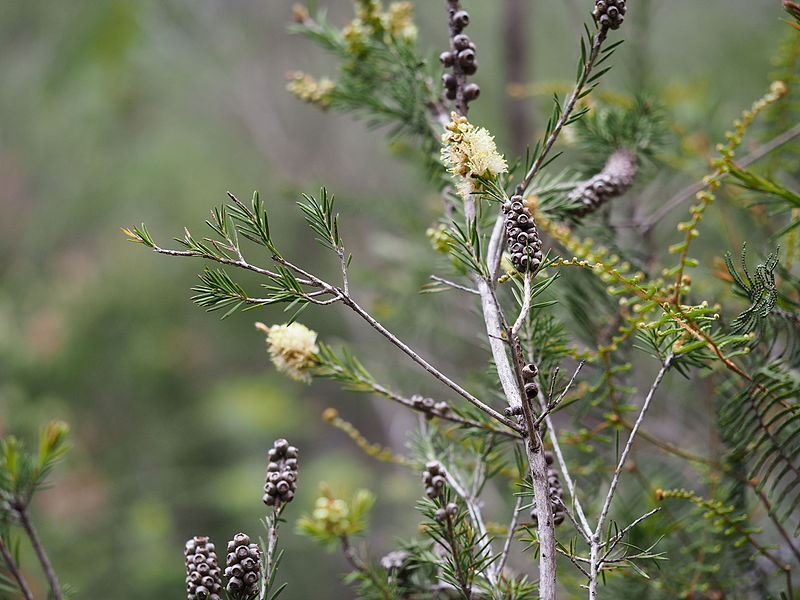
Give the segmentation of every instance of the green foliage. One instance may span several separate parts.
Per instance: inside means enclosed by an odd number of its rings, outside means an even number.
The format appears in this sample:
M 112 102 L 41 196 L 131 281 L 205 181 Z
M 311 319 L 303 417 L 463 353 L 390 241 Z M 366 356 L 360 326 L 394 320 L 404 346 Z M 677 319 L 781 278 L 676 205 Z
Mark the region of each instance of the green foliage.
M 774 272 L 778 264 L 779 249 L 769 254 L 764 264 L 760 264 L 756 267 L 753 277 L 749 273 L 746 262 L 746 245 L 742 247 L 741 258 L 741 266 L 742 274 L 740 275 L 734 266 L 730 252 L 725 253 L 725 262 L 729 273 L 735 283 L 734 291 L 748 299 L 751 303 L 750 307 L 738 315 L 731 324 L 732 330 L 739 333 L 749 333 L 759 328 L 763 320 L 769 316 L 776 304 L 778 296 Z
M 69 448 L 66 439 L 69 429 L 67 425 L 61 422 L 52 422 L 40 431 L 37 453 L 27 451 L 24 443 L 12 435 L 0 439 L 0 497 L 4 501 L 0 507 L 3 511 L 21 509 L 26 507 L 35 493 L 44 487 L 48 476 Z
M 415 44 L 415 36 L 403 35 L 387 30 L 378 19 L 367 22 L 358 18 L 341 31 L 328 23 L 324 12 L 313 12 L 292 27 L 292 31 L 309 38 L 339 59 L 339 72 L 334 87 L 328 94 L 331 108 L 364 119 L 370 127 L 387 127 L 389 139 L 406 141 L 411 152 L 418 155 L 431 175 L 437 174 L 439 137 L 429 119 L 430 106 L 438 102 L 433 86 L 439 75 L 438 69 L 432 67 L 420 56 Z
M 318 497 L 311 513 L 301 516 L 297 523 L 298 532 L 311 537 L 327 547 L 334 547 L 340 544 L 342 539 L 365 533 L 368 521 L 368 514 L 375 501 L 375 497 L 367 490 L 359 490 L 348 500 L 335 497 L 326 484 L 321 484 Z
M 751 467 L 746 477 L 756 482 L 756 491 L 766 490 L 773 502 L 773 513 L 782 520 L 795 516 L 800 496 L 800 470 L 797 461 L 800 451 L 800 410 L 797 404 L 800 382 L 790 373 L 784 371 L 780 362 L 761 368 L 746 387 L 737 393 L 729 396 L 720 406 L 719 425 L 722 438 L 729 446 L 735 457 Z

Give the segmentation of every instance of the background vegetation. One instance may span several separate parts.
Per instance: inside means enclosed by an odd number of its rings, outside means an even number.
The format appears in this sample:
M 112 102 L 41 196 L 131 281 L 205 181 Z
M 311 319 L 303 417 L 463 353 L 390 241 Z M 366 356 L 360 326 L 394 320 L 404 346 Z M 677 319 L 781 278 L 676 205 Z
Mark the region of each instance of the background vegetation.
M 25 436 L 53 417 L 71 423 L 74 450 L 33 509 L 60 576 L 86 598 L 131 599 L 180 596 L 183 585 L 181 545 L 196 532 L 225 540 L 233 529 L 256 530 L 266 449 L 281 435 L 302 449 L 301 483 L 293 516 L 312 505 L 318 481 L 326 480 L 344 493 L 366 486 L 378 494 L 370 533 L 375 554 L 392 549 L 396 536 L 409 537 L 417 520 L 411 507 L 419 496 L 418 473 L 374 463 L 319 417 L 331 405 L 369 437 L 401 451 L 410 418 L 382 401 L 353 396 L 324 381 L 307 387 L 280 376 L 269 366 L 262 335 L 253 330 L 254 313 L 236 314 L 223 324 L 186 302 L 199 263 L 159 260 L 125 242 L 117 227 L 144 219 L 155 236 L 164 240 L 185 223 L 199 229 L 201 214 L 231 191 L 243 197 L 258 188 L 270 204 L 281 246 L 317 272 L 336 272 L 320 252 L 303 254 L 309 240 L 294 204 L 300 191 L 314 191 L 322 182 L 336 193 L 351 251 L 358 256 L 352 281 L 375 315 L 453 369 L 481 364 L 484 355 L 472 313 L 446 298 L 417 295 L 435 265 L 424 231 L 436 220 L 440 199 L 396 146 L 387 148 L 382 136 L 340 115 L 322 113 L 285 93 L 285 71 L 327 72 L 327 57 L 286 32 L 291 3 L 276 0 L 196 1 L 79 0 L 57 3 L 32 0 L 0 6 L 0 429 Z M 603 87 L 607 92 L 646 93 L 664 99 L 669 108 L 673 167 L 628 195 L 629 203 L 654 206 L 703 175 L 714 146 L 735 117 L 767 88 L 780 41 L 790 34 L 775 0 L 642 1 L 630 11 L 626 40 Z M 532 124 L 530 138 L 543 127 L 551 90 L 569 85 L 586 2 L 527 1 L 531 57 L 527 77 L 538 84 L 510 90 L 524 95 Z M 471 34 L 481 47 L 481 101 L 475 103 L 470 118 L 496 133 L 500 149 L 510 147 L 516 126 L 504 117 L 502 3 L 474 2 Z M 342 338 L 368 350 L 371 372 L 424 393 L 436 388 L 375 335 L 340 309 L 306 312 L 302 320 L 329 342 Z M 346 568 L 340 556 L 325 557 L 307 538 L 283 535 L 287 552 L 282 577 L 291 582 L 290 597 L 350 598 L 352 594 L 336 577 Z M 769 247 L 753 235 L 749 213 L 720 202 L 698 242 L 700 293 L 727 288 L 711 276 L 724 249 L 736 250 L 749 239 L 758 254 Z M 707 434 L 713 406 L 686 405 L 677 384 L 672 402 L 653 419 L 656 434 L 713 455 L 715 439 Z M 447 40 L 438 2 L 417 5 L 421 43 L 434 56 Z M 674 224 L 686 214 L 677 210 L 655 228 L 652 244 L 658 248 L 674 241 Z M 342 23 L 353 14 L 349 0 L 326 0 L 331 21 Z M 281 322 L 286 318 L 277 307 L 256 314 L 264 322 Z M 431 335 L 431 325 L 447 315 L 453 331 Z M 636 382 L 645 387 L 653 375 L 645 371 Z M 651 459 L 645 446 L 636 461 Z

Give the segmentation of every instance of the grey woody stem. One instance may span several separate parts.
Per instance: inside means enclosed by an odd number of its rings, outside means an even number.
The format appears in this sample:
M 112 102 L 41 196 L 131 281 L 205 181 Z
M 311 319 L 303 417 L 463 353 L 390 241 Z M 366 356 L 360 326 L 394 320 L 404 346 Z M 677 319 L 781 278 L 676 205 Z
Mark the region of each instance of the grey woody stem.
M 34 600 L 34 597 L 13 556 L 1 537 L 0 538 L 0 551 L 6 564 L 7 569 L 17 583 L 17 585 L 25 600 Z
M 27 506 L 19 504 L 12 506 L 17 515 L 22 526 L 28 537 L 35 552 L 47 579 L 52 593 L 55 600 L 64 600 L 63 593 L 59 584 L 57 576 L 53 567 L 29 515 Z
M 504 217 L 501 212 L 496 222 L 488 244 L 489 278 L 472 273 L 472 280 L 480 295 L 482 312 L 492 355 L 503 391 L 509 406 L 522 408 L 527 436 L 525 446 L 536 504 L 540 550 L 539 573 L 539 591 L 541 600 L 556 600 L 556 557 L 555 528 L 547 478 L 547 467 L 539 431 L 535 426 L 529 403 L 523 400 L 524 383 L 521 376 L 522 366 L 519 362 L 519 356 L 512 348 L 510 360 L 508 352 L 508 343 L 514 343 L 515 338 L 506 322 L 500 305 L 495 294 L 494 289 L 504 233 Z M 468 220 L 475 218 L 475 198 L 465 202 L 465 215 Z
M 603 564 L 603 559 L 600 555 L 600 550 L 604 545 L 601 541 L 601 535 L 606 523 L 611 505 L 619 482 L 620 476 L 632 448 L 635 439 L 656 392 L 674 358 L 674 354 L 669 354 L 663 361 L 659 370 L 646 396 L 633 427 L 630 432 L 627 440 L 616 467 L 598 519 L 597 525 L 592 534 L 590 546 L 590 576 L 588 589 L 589 593 L 588 600 L 597 600 L 598 594 L 599 575 Z
M 512 517 L 502 551 L 496 565 L 496 572 L 498 576 L 501 575 L 507 561 L 516 529 L 518 525 L 522 504 L 522 498 L 521 496 L 517 498 L 513 511 Z

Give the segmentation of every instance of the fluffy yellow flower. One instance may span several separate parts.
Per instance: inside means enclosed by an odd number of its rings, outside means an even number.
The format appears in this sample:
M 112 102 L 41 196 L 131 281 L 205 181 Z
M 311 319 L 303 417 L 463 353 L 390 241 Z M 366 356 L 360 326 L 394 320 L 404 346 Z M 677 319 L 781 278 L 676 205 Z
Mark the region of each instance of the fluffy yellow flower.
M 452 120 L 446 127 L 446 131 L 442 137 L 443 147 L 441 151 L 441 158 L 450 173 L 460 178 L 457 187 L 460 195 L 465 198 L 467 194 L 476 192 L 476 182 L 472 179 L 477 176 L 492 178 L 508 171 L 508 166 L 504 158 L 497 150 L 493 136 L 484 128 L 477 128 L 464 117 L 454 112 L 450 115 Z
M 314 104 L 321 108 L 327 108 L 330 103 L 330 93 L 335 87 L 334 82 L 327 78 L 323 78 L 318 80 L 311 76 L 301 72 L 294 72 L 286 74 L 289 81 L 287 87 L 288 91 L 304 101 Z
M 383 16 L 384 24 L 384 29 L 392 36 L 410 41 L 416 40 L 417 34 L 417 28 L 413 21 L 413 6 L 411 2 L 403 1 L 401 2 L 393 2 Z
M 267 334 L 266 342 L 271 360 L 279 371 L 285 373 L 295 380 L 310 383 L 311 379 L 309 369 L 314 363 L 314 355 L 320 350 L 316 344 L 317 333 L 303 325 L 298 323 L 268 326 L 259 322 L 254 325 L 257 330 Z

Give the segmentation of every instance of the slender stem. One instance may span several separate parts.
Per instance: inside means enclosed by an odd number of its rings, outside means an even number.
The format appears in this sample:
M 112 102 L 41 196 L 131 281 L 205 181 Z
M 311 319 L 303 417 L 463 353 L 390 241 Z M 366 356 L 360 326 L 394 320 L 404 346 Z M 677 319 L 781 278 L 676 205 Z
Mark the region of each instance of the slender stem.
M 380 395 L 406 407 L 424 414 L 434 416 L 440 419 L 481 429 L 488 432 L 516 439 L 521 439 L 521 435 L 505 430 L 497 429 L 485 424 L 450 413 L 445 413 L 431 412 L 428 408 L 419 405 L 409 398 L 400 395 L 378 383 L 354 374 L 358 381 Z M 340 373 L 345 371 L 337 365 L 331 364 L 326 364 L 325 367 Z
M 268 519 L 269 526 L 268 529 L 268 536 L 266 554 L 266 561 L 261 590 L 260 600 L 266 600 L 267 596 L 270 592 L 271 581 L 273 577 L 273 572 L 275 560 L 275 553 L 278 541 L 278 529 L 280 521 L 280 515 L 284 506 L 284 503 L 278 508 L 273 507 L 272 515 Z
M 616 491 L 619 482 L 620 476 L 640 427 L 648 410 L 656 391 L 660 385 L 674 357 L 671 353 L 662 362 L 661 367 L 646 396 L 642 407 L 632 429 L 631 430 L 622 453 L 621 454 L 602 508 L 595 531 L 595 535 L 599 536 L 603 529 L 609 512 L 610 506 Z
M 660 506 L 650 511 L 639 517 L 627 526 L 614 537 L 600 544 L 600 548 L 609 545 L 608 549 L 602 557 L 600 563 L 605 562 L 609 555 L 628 532 L 645 519 L 662 510 Z
M 602 568 L 603 559 L 598 555 L 602 546 L 600 539 L 619 481 L 621 473 L 631 450 L 632 446 L 657 389 L 661 383 L 674 357 L 670 353 L 664 360 L 645 398 L 643 405 L 631 430 L 614 472 L 610 486 L 598 519 L 597 525 L 591 537 L 590 550 L 590 563 L 589 600 L 597 600 L 599 573 Z
M 448 286 L 471 294 L 478 295 L 477 290 L 459 284 L 443 278 L 439 276 L 435 275 L 431 275 L 430 279 Z
M 65 600 L 54 569 L 34 526 L 29 516 L 27 506 L 20 503 L 11 505 L 14 511 L 15 511 L 23 528 L 26 533 L 37 556 L 44 572 L 55 600 Z
M 524 276 L 523 293 L 523 302 L 517 319 L 511 329 L 512 335 L 516 335 L 519 331 L 526 320 L 530 312 L 531 302 L 531 276 L 530 272 L 526 272 Z
M 522 497 L 518 496 L 516 501 L 508 531 L 501 553 L 496 565 L 496 572 L 498 576 L 501 575 L 507 561 L 510 552 L 511 546 L 518 523 L 522 505 Z
M 386 600 L 396 600 L 392 595 L 390 590 L 386 586 L 385 582 L 381 581 L 362 559 L 358 557 L 351 545 L 348 536 L 344 534 L 340 536 L 340 541 L 344 557 L 354 570 L 358 571 L 367 577 L 380 592 L 382 597 Z
M 448 541 L 456 573 L 456 578 L 459 583 L 464 599 L 467 600 L 472 597 L 470 583 L 462 567 L 459 557 L 461 553 L 457 537 L 455 534 L 451 515 L 447 512 L 445 518 Z
M 603 44 L 607 36 L 608 31 L 607 27 L 601 27 L 594 36 L 591 51 L 585 62 L 579 79 L 564 107 L 560 117 L 554 126 L 536 159 L 516 189 L 517 194 L 523 194 L 536 174 L 540 170 L 563 128 L 569 120 L 577 102 L 583 91 L 591 74 Z
M 425 370 L 478 408 L 498 421 L 514 430 L 519 431 L 518 425 L 478 399 L 438 370 L 411 348 L 383 326 L 350 297 L 346 295 L 341 301 L 359 315 L 372 327 L 401 350 Z
M 34 597 L 22 573 L 8 548 L 5 544 L 1 536 L 0 539 L 0 551 L 6 563 L 8 570 L 16 581 L 21 592 L 26 600 L 34 600 Z
M 462 483 L 454 474 L 454 469 L 452 465 L 445 464 L 444 466 L 448 483 L 456 494 L 464 501 L 471 520 L 482 540 L 488 540 L 488 535 L 481 511 L 480 507 L 474 494 L 470 493 Z M 487 580 L 493 587 L 497 585 L 496 572 L 492 570 L 491 565 L 485 570 L 484 574 Z M 486 543 L 483 547 L 482 553 L 484 557 L 489 558 L 494 554 L 490 543 Z M 429 454 L 428 460 L 438 460 L 435 456 Z M 481 475 L 479 467 L 476 471 L 476 475 Z M 451 517 L 448 515 L 448 523 Z

